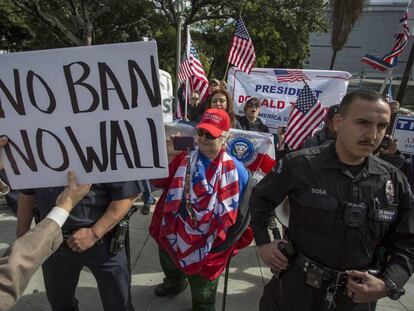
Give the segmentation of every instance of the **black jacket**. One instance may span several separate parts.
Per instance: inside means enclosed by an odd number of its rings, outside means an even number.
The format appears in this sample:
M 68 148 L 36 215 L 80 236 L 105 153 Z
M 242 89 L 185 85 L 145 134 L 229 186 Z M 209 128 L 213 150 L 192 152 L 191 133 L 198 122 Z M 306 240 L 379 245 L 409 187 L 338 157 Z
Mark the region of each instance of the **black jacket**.
M 252 216 L 252 226 L 257 246 L 270 242 L 267 226 L 272 211 L 288 195 L 290 204 L 289 238 L 298 251 L 329 268 L 341 270 L 368 268 L 373 262 L 374 253 L 381 245 L 390 252 L 391 256 L 382 275 L 392 280 L 401 288 L 413 273 L 414 261 L 414 213 L 411 190 L 404 175 L 392 165 L 374 156 L 369 156 L 354 178 L 350 168 L 339 162 L 334 144 L 304 149 L 290 153 L 280 160 L 271 172 L 254 188 L 250 201 Z M 346 210 L 355 205 L 361 207 L 361 226 L 346 225 Z
M 254 123 L 250 123 L 247 118 L 246 116 L 243 116 L 238 118 L 239 124 L 240 122 L 241 129 L 249 131 L 264 132 L 269 132 L 269 128 L 263 123 L 263 121 L 259 118 L 258 117 Z

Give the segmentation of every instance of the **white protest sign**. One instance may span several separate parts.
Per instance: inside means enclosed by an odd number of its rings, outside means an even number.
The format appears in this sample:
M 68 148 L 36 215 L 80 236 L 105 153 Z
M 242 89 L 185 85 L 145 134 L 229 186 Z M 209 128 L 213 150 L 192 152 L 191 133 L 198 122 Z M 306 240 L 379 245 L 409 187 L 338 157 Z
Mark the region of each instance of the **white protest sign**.
M 163 70 L 159 70 L 160 76 L 160 86 L 162 103 L 163 111 L 163 119 L 165 123 L 173 122 L 173 111 L 172 107 L 173 99 L 173 95 L 172 80 L 171 75 L 167 72 Z
M 352 76 L 347 72 L 339 71 L 317 70 L 282 69 L 260 68 L 255 68 L 251 71 L 250 75 L 233 67 L 229 70 L 228 79 L 228 88 L 234 99 L 234 111 L 236 115 L 244 115 L 243 107 L 248 98 L 255 96 L 259 97 L 262 101 L 261 106 L 260 115 L 274 133 L 279 126 L 286 126 L 292 106 L 296 101 L 299 92 L 304 86 L 303 78 L 313 91 L 323 105 L 327 107 L 340 103 L 341 99 L 345 96 L 349 80 Z
M 401 153 L 410 154 L 414 155 L 414 116 L 397 115 L 395 120 L 393 134 L 393 138 L 398 138 L 397 143 L 397 148 Z
M 158 56 L 155 42 L 139 42 L 15 53 L 0 55 L 0 134 L 9 136 L 9 143 L 2 154 L 7 174 L 13 189 L 59 186 L 66 184 L 66 172 L 70 169 L 75 170 L 79 183 L 102 183 L 164 177 L 168 174 L 163 116 L 158 74 Z

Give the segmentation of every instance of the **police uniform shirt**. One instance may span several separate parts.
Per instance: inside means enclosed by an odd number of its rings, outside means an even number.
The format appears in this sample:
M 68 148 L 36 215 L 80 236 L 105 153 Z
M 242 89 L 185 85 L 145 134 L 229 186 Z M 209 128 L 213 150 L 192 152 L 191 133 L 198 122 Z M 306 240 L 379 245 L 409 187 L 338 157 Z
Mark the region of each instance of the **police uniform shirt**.
M 91 226 L 102 217 L 111 202 L 113 201 L 125 199 L 133 197 L 139 194 L 140 190 L 137 181 L 129 181 L 127 182 L 119 182 L 109 183 L 93 184 L 90 191 L 88 193 L 72 210 L 68 219 L 62 228 L 65 231 L 71 232 L 77 229 Z M 20 191 L 23 193 L 29 195 L 35 195 L 36 206 L 40 215 L 40 219 L 44 219 L 49 212 L 55 205 L 57 197 L 64 188 L 62 187 L 51 187 L 49 188 L 28 189 Z
M 414 211 L 411 205 L 411 191 L 405 177 L 396 168 L 374 156 L 369 156 L 355 177 L 347 167 L 339 161 L 334 144 L 310 148 L 291 153 L 282 158 L 269 174 L 254 188 L 250 201 L 252 216 L 252 226 L 257 245 L 262 245 L 270 242 L 267 226 L 272 210 L 288 195 L 290 204 L 289 238 L 299 252 L 329 268 L 341 270 L 368 268 L 372 264 L 375 251 L 381 243 L 392 254 L 382 275 L 391 279 L 401 288 L 413 273 L 414 259 Z M 366 206 L 365 213 L 361 213 L 362 225 L 353 227 L 344 224 L 344 212 L 349 203 L 362 204 Z

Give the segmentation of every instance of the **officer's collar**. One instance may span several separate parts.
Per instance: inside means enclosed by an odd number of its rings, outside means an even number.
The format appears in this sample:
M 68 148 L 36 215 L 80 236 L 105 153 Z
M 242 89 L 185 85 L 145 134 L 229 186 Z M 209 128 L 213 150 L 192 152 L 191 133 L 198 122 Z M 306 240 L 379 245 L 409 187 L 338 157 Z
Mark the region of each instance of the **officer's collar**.
M 328 146 L 328 155 L 329 155 L 322 165 L 322 168 L 334 169 L 338 169 L 340 170 L 344 168 L 344 166 L 340 160 L 337 154 L 335 146 L 335 141 Z M 363 169 L 367 169 L 369 174 L 381 175 L 384 174 L 384 169 L 383 171 L 381 167 L 376 160 L 374 155 L 369 155 L 367 158 Z

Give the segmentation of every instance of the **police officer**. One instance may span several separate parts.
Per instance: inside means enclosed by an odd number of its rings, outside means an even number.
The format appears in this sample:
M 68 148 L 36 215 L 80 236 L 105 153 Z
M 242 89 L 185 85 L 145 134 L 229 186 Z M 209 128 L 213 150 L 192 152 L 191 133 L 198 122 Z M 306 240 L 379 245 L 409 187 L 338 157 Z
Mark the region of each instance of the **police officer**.
M 414 260 L 414 210 L 411 205 L 411 192 L 405 176 L 393 166 L 372 155 L 384 136 L 390 117 L 390 109 L 385 99 L 377 92 L 360 90 L 346 95 L 341 102 L 338 115 L 334 116 L 334 124 L 337 135 L 337 142 L 328 145 L 304 149 L 289 154 L 280 160 L 271 172 L 254 188 L 250 201 L 252 212 L 252 225 L 259 254 L 266 264 L 270 266 L 279 278 L 275 277 L 266 285 L 260 303 L 260 310 L 294 310 L 309 311 L 332 310 L 361 311 L 374 309 L 375 301 L 388 295 L 392 299 L 397 299 L 404 293 L 403 287 L 413 272 Z M 291 208 L 288 237 L 291 245 L 279 240 L 270 241 L 267 229 L 267 220 L 272 210 L 288 195 Z M 386 260 L 378 277 L 365 272 L 376 262 L 374 254 L 381 246 L 387 250 Z
M 114 254 L 109 251 L 110 242 L 112 237 L 111 230 L 124 216 L 129 210 L 139 191 L 138 182 L 115 182 L 117 183 L 94 184 L 89 192 L 85 197 L 72 211 L 69 218 L 62 228 L 63 235 L 66 240 L 60 247 L 43 265 L 43 273 L 47 297 L 53 311 L 59 311 L 78 310 L 78 302 L 74 295 L 81 271 L 84 265 L 88 267 L 96 279 L 105 311 L 134 310 L 131 302 L 130 283 L 130 277 L 125 249 L 121 249 L 118 253 Z M 43 219 L 54 206 L 57 197 L 63 188 L 58 187 L 21 191 L 19 199 L 17 231 L 19 237 L 29 229 L 32 217 L 32 211 L 36 203 L 41 220 Z

